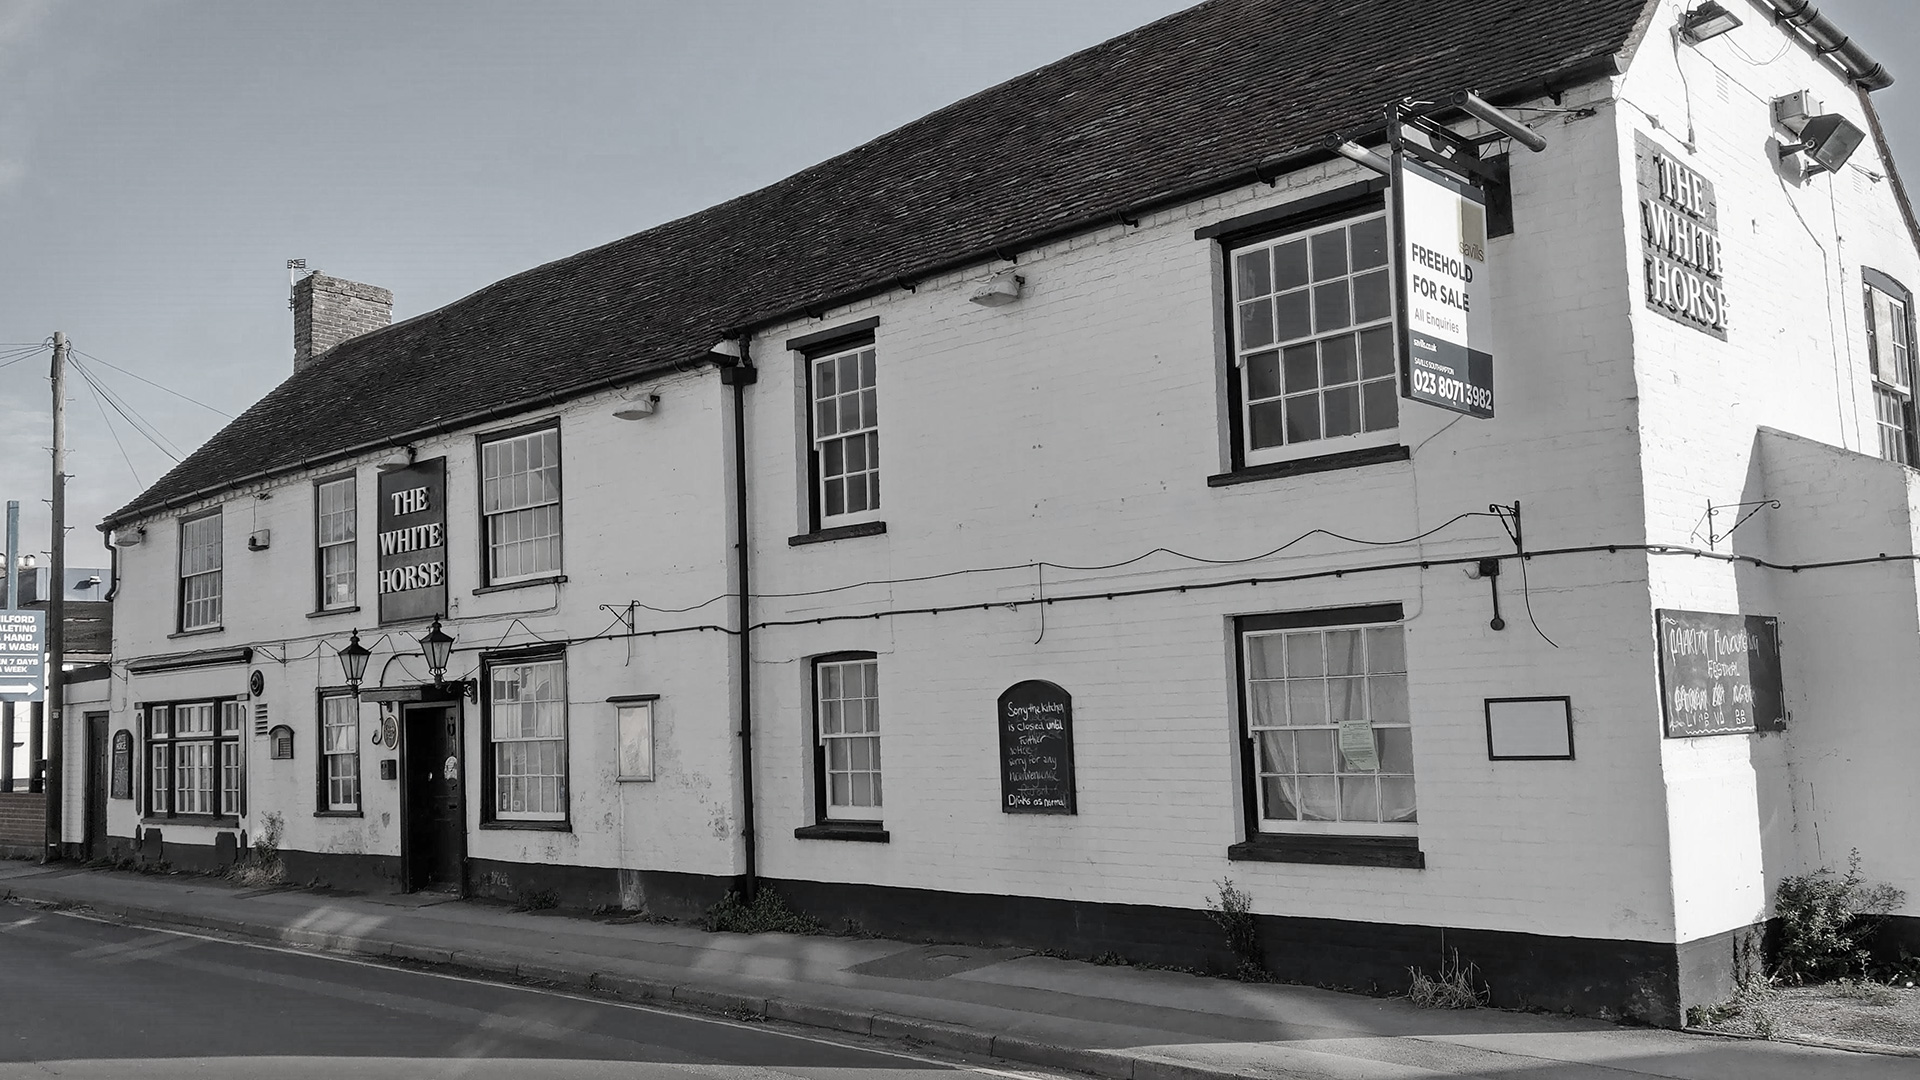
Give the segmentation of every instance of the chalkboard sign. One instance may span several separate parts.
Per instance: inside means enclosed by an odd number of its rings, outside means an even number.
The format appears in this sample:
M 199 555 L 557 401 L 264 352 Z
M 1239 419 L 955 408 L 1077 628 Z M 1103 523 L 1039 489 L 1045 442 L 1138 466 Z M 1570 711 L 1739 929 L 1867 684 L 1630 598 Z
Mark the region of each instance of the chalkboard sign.
M 998 699 L 997 718 L 1001 754 L 1002 810 L 1006 813 L 1049 814 L 1076 814 L 1074 769 L 1072 747 L 1072 695 L 1054 683 L 1031 679 L 1008 688 Z
M 130 731 L 120 730 L 113 734 L 111 748 L 110 797 L 116 799 L 132 799 L 132 768 L 133 740 Z
M 1767 616 L 1711 613 L 1657 609 L 1662 697 L 1666 736 L 1671 738 L 1781 730 L 1786 726 L 1777 620 Z

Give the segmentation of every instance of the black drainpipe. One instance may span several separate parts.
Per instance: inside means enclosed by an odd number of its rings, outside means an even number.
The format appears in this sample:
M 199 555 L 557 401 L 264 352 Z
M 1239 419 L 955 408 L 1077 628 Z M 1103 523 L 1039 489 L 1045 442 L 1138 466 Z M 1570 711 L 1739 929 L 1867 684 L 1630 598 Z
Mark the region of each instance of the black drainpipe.
M 739 736 L 742 748 L 743 844 L 745 866 L 741 890 L 746 901 L 751 902 L 757 893 L 757 859 L 752 710 L 752 668 L 750 625 L 750 531 L 748 527 L 746 432 L 744 412 L 744 388 L 758 380 L 750 355 L 750 336 L 744 333 L 736 339 L 740 354 L 735 364 L 721 369 L 722 383 L 732 387 L 734 452 L 735 549 L 737 558 L 736 605 L 739 640 L 739 666 L 736 685 L 740 703 Z

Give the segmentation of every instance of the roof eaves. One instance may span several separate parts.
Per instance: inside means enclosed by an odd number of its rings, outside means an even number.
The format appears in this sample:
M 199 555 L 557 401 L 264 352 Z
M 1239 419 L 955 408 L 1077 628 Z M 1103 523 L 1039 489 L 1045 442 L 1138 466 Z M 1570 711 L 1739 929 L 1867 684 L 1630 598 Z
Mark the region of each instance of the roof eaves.
M 689 371 L 715 362 L 705 356 L 691 360 L 656 360 L 627 372 L 487 409 L 442 420 L 429 425 L 223 481 L 147 504 L 137 498 L 106 517 L 96 528 L 104 534 L 131 520 L 147 518 L 245 486 L 315 469 L 334 462 L 477 425 L 537 411 L 594 393 L 677 371 Z

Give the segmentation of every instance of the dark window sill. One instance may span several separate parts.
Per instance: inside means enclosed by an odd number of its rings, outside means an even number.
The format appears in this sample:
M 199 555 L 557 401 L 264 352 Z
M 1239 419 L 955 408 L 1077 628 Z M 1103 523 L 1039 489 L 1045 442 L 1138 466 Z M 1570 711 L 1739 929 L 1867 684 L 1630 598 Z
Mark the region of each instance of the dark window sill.
M 313 816 L 317 818 L 361 818 L 365 815 L 362 810 L 320 810 L 315 812 Z
M 884 843 L 890 842 L 890 833 L 878 822 L 831 821 L 794 829 L 794 837 L 800 839 L 810 839 Z
M 237 817 L 202 816 L 188 815 L 176 815 L 174 816 L 146 816 L 141 819 L 141 824 L 151 826 L 169 826 L 173 825 L 220 828 L 237 828 L 240 823 Z
M 843 539 L 884 534 L 887 530 L 886 523 L 882 521 L 869 522 L 828 528 L 790 537 L 788 541 L 790 546 L 800 546 Z
M 1262 835 L 1251 840 L 1231 845 L 1227 851 L 1230 861 L 1245 861 L 1366 866 L 1425 869 L 1425 854 L 1419 849 L 1417 837 L 1375 837 L 1319 835 Z
M 503 830 L 572 832 L 570 821 L 516 821 L 482 820 L 477 827 L 482 830 Z
M 563 584 L 569 580 L 565 574 L 557 574 L 499 584 L 486 585 L 472 590 L 472 594 L 476 596 L 537 586 Z
M 359 612 L 362 608 L 356 606 L 334 608 L 318 610 L 308 613 L 307 618 L 311 619 Z
M 1386 463 L 1410 460 L 1411 449 L 1403 445 L 1388 445 L 1246 467 L 1208 477 L 1209 487 L 1222 487 L 1273 479 Z
M 184 638 L 204 636 L 224 632 L 224 626 L 217 626 L 192 630 L 177 631 L 168 635 L 168 640 L 174 640 Z

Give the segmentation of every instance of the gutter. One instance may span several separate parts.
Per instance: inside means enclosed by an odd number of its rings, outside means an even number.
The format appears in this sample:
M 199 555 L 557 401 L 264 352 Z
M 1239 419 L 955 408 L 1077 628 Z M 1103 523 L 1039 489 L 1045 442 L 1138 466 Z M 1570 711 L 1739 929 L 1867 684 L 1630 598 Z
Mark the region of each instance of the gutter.
M 745 405 L 745 387 L 757 382 L 757 369 L 753 366 L 750 352 L 751 334 L 742 331 L 737 338 L 739 359 L 720 370 L 722 383 L 732 389 L 733 453 L 734 544 L 736 555 L 736 607 L 738 622 L 738 668 L 736 689 L 739 699 L 739 738 L 741 742 L 742 835 L 744 863 L 741 892 L 745 901 L 751 904 L 757 892 L 757 844 L 753 744 L 751 619 L 750 614 L 750 566 L 752 551 L 748 516 Z
M 1866 91 L 1885 89 L 1894 82 L 1894 77 L 1808 0 L 1761 0 L 1773 13 L 1775 23 L 1789 26 L 1822 57 L 1837 66 L 1853 82 Z

